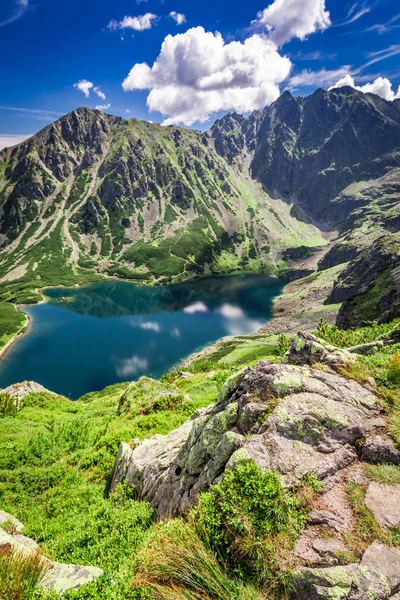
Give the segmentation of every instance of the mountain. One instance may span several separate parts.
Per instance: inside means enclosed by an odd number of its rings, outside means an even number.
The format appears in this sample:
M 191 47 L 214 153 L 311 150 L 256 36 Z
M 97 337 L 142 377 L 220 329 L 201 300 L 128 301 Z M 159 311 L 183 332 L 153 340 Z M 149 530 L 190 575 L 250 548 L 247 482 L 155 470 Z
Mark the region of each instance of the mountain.
M 177 281 L 199 274 L 247 270 L 285 273 L 294 278 L 308 273 L 303 256 L 319 252 L 318 272 L 344 263 L 326 301 L 333 304 L 343 303 L 338 319 L 345 327 L 387 313 L 388 318 L 399 310 L 398 246 L 400 182 L 400 104 L 347 87 L 329 91 L 319 90 L 307 98 L 296 98 L 286 91 L 274 104 L 245 118 L 235 113 L 227 114 L 204 133 L 172 126 L 166 127 L 133 119 L 126 120 L 85 108 L 74 110 L 20 145 L 0 152 L 0 188 L 1 298 L 14 301 L 35 301 L 35 287 L 92 280 L 105 275 L 140 280 Z

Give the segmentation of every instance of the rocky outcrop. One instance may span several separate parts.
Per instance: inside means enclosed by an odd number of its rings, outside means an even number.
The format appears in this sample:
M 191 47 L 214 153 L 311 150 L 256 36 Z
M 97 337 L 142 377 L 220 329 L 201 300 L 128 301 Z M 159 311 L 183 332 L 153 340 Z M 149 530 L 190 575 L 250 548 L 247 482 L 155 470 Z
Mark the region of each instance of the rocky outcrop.
M 0 553 L 6 554 L 10 552 L 14 552 L 20 555 L 29 556 L 34 555 L 40 557 L 42 561 L 44 574 L 39 584 L 41 588 L 47 591 L 54 591 L 60 593 L 70 590 L 76 589 L 100 577 L 104 573 L 101 569 L 97 567 L 66 564 L 53 561 L 42 555 L 39 546 L 34 540 L 19 533 L 24 528 L 23 524 L 14 517 L 2 511 L 0 513 L 0 521 L 2 525 L 7 527 L 8 531 L 0 528 Z
M 288 351 L 283 358 L 283 363 L 297 364 L 302 365 L 306 364 L 311 366 L 316 363 L 322 363 L 334 369 L 347 366 L 355 361 L 356 357 L 347 350 L 340 349 L 318 338 L 310 333 L 301 331 L 297 333 L 297 337 L 292 343 Z
M 150 502 L 160 517 L 178 514 L 187 509 L 199 493 L 217 481 L 226 469 L 244 460 L 252 460 L 264 469 L 271 469 L 281 474 L 283 483 L 288 486 L 298 483 L 307 473 L 312 473 L 323 480 L 357 460 L 356 443 L 383 426 L 373 394 L 356 382 L 330 372 L 325 372 L 305 366 L 286 364 L 273 364 L 268 361 L 262 361 L 253 369 L 248 368 L 229 379 L 221 391 L 216 404 L 198 412 L 178 429 L 165 436 L 158 435 L 139 443 L 132 448 L 126 444 L 121 445 L 115 464 L 111 484 L 112 490 L 122 481 L 135 488 L 139 497 Z
M 19 401 L 21 401 L 28 395 L 32 393 L 38 393 L 42 392 L 56 396 L 57 394 L 48 390 L 41 385 L 33 381 L 27 381 L 15 384 L 14 384 L 0 390 L 1 393 L 10 395 Z
M 388 547 L 375 541 L 365 552 L 360 564 L 354 564 L 324 568 L 305 568 L 297 571 L 294 575 L 294 591 L 292 595 L 292 600 L 387 600 L 396 598 L 400 589 L 400 548 Z

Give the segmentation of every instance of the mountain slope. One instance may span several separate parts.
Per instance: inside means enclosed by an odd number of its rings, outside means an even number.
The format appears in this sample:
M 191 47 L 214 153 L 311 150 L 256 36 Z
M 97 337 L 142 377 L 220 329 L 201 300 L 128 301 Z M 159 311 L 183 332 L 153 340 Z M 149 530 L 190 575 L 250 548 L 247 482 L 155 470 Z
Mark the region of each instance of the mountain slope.
M 204 144 L 201 133 L 132 120 L 124 120 L 86 109 L 78 109 L 47 128 L 23 144 L 0 154 L 2 178 L 0 182 L 1 214 L 0 233 L 3 246 L 1 272 L 8 280 L 24 277 L 49 279 L 48 269 L 55 264 L 66 274 L 84 275 L 80 269 L 90 269 L 92 273 L 114 274 L 137 279 L 160 277 L 176 280 L 198 273 L 248 267 L 255 270 L 273 267 L 280 249 L 301 244 L 306 235 L 311 245 L 323 244 L 324 240 L 316 228 L 290 218 L 287 204 L 270 199 L 255 182 L 237 175 L 217 153 Z
M 338 319 L 347 326 L 384 315 L 395 316 L 400 297 L 397 269 L 400 219 L 400 104 L 347 87 L 330 91 L 318 90 L 308 98 L 296 98 L 286 91 L 274 104 L 245 118 L 235 113 L 226 114 L 205 133 L 115 117 L 84 108 L 72 112 L 20 145 L 0 153 L 0 298 L 13 301 L 35 301 L 35 287 L 92 280 L 104 276 L 116 276 L 138 281 L 178 281 L 199 274 L 244 270 L 280 272 L 285 269 L 287 280 L 340 265 L 325 301 L 334 305 L 345 302 Z M 315 252 L 320 262 L 303 260 Z M 368 277 L 364 277 L 364 264 L 368 263 Z M 384 288 L 390 285 L 390 299 Z

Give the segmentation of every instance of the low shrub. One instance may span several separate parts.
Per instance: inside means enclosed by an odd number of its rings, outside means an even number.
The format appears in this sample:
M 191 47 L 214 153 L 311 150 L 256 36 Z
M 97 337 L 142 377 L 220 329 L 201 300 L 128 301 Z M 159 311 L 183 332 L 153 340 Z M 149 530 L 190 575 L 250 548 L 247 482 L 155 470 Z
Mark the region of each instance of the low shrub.
M 306 517 L 298 499 L 292 494 L 284 490 L 276 473 L 263 471 L 251 461 L 248 461 L 227 472 L 221 482 L 214 486 L 207 492 L 200 495 L 197 507 L 191 512 L 190 521 L 208 549 L 214 553 L 222 564 L 227 565 L 238 577 L 250 579 L 253 583 L 273 590 L 276 598 L 286 594 L 289 588 L 290 576 L 287 567 L 289 551 L 304 526 Z
M 390 360 L 387 371 L 387 378 L 388 382 L 394 386 L 400 386 L 400 353 L 395 353 L 397 354 L 393 354 Z
M 278 337 L 278 355 L 283 357 L 285 353 L 289 350 L 291 343 L 288 337 L 283 333 L 281 333 Z
M 14 416 L 18 411 L 18 406 L 13 397 L 6 393 L 0 393 L 0 419 L 9 416 Z

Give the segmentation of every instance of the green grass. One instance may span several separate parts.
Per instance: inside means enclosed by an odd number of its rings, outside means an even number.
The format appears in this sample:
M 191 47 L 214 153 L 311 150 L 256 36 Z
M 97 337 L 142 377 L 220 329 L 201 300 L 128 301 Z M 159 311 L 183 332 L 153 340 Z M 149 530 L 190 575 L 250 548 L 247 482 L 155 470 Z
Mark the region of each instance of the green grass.
M 378 465 L 364 465 L 364 470 L 366 475 L 371 479 L 380 483 L 391 485 L 396 485 L 400 484 L 400 466 L 396 465 L 388 464 L 382 464 Z
M 198 505 L 186 519 L 157 524 L 151 506 L 136 499 L 134 490 L 120 486 L 115 494 L 108 496 L 108 480 L 120 442 L 167 433 L 179 426 L 199 408 L 213 403 L 226 379 L 246 365 L 254 365 L 264 358 L 278 362 L 291 337 L 257 335 L 236 337 L 222 340 L 182 366 L 169 372 L 158 381 L 144 377 L 133 383 L 122 383 L 86 395 L 76 402 L 42 393 L 26 396 L 22 409 L 15 413 L 6 402 L 0 424 L 0 506 L 26 524 L 25 534 L 37 540 L 45 554 L 56 560 L 99 566 L 106 573 L 98 581 L 66 594 L 63 600 L 205 600 L 226 599 L 226 592 L 239 600 L 287 598 L 290 587 L 290 551 L 304 523 L 305 511 L 310 508 L 319 483 L 312 479 L 301 482 L 297 490 L 284 491 L 274 473 L 262 473 L 250 462 L 229 473 L 219 484 L 202 495 Z M 391 432 L 395 439 L 400 417 L 396 358 L 399 348 L 384 347 L 372 356 L 360 358 L 357 368 L 346 376 L 374 375 L 379 385 L 379 398 L 388 413 Z M 347 490 L 356 518 L 355 529 L 346 542 L 353 555 L 359 557 L 370 542 L 378 538 L 385 543 L 400 544 L 399 532 L 382 530 L 364 504 L 365 488 L 353 485 Z M 400 482 L 399 467 L 383 465 L 367 465 L 366 472 L 371 479 L 392 484 Z M 392 329 L 392 325 L 346 333 L 345 343 L 378 336 Z M 326 338 L 339 333 L 325 330 Z M 45 600 L 59 600 L 55 594 Z
M 0 348 L 6 345 L 22 327 L 26 320 L 25 314 L 14 305 L 6 302 L 0 302 Z

